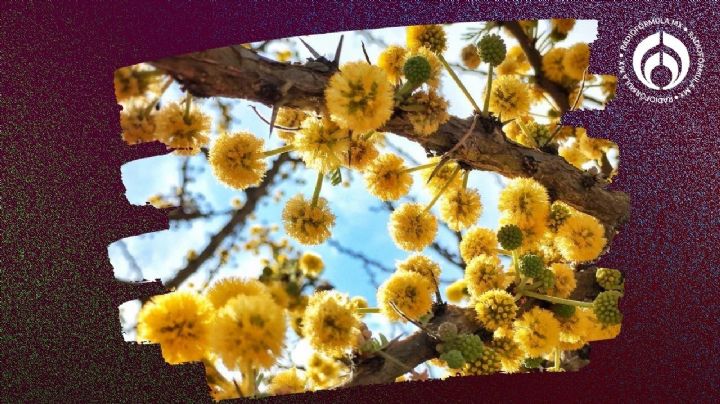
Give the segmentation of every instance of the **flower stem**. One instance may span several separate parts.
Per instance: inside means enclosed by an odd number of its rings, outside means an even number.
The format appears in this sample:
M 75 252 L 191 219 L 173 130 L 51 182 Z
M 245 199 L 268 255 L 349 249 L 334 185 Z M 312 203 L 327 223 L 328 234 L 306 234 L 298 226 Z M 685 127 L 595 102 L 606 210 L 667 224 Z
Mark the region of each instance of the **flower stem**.
M 368 307 L 366 308 L 356 308 L 355 311 L 356 313 L 365 314 L 374 314 L 379 313 L 381 312 L 379 308 Z
M 323 179 L 324 175 L 323 172 L 319 171 L 311 203 L 311 207 L 316 208 L 322 186 Z
M 469 179 L 469 175 L 470 171 L 468 170 L 467 170 L 465 171 L 464 172 L 462 185 L 463 187 L 463 189 L 467 189 L 467 187 Z
M 436 53 L 437 56 L 444 66 L 453 80 L 454 80 L 468 100 L 469 100 L 475 111 L 480 111 L 480 108 L 472 97 L 467 89 L 459 78 L 441 53 Z
M 167 89 L 172 84 L 173 80 L 172 78 L 168 78 L 161 88 L 159 93 L 157 97 L 147 106 L 143 112 L 143 117 L 145 117 L 149 115 L 152 110 L 157 104 L 160 100 L 162 96 Z
M 488 111 L 492 89 L 493 73 L 493 66 L 491 63 L 489 66 L 488 72 L 488 76 L 487 91 L 485 97 L 482 115 L 487 116 Z
M 570 305 L 580 307 L 592 308 L 594 303 L 590 302 L 585 302 L 568 299 L 565 299 L 541 294 L 525 290 L 521 293 L 526 296 L 558 304 Z
M 437 162 L 433 162 L 435 163 L 430 163 L 410 168 L 405 169 L 400 172 L 404 173 L 408 173 L 434 167 L 439 163 Z
M 440 197 L 443 194 L 450 184 L 455 178 L 461 169 L 459 165 L 454 169 L 454 170 L 446 182 L 443 186 L 426 207 L 424 211 L 428 212 Z
M 295 149 L 294 145 L 285 145 L 287 146 L 280 147 L 272 150 L 266 151 L 262 153 L 263 157 L 268 157 L 272 156 L 286 152 L 291 151 Z
M 409 372 L 413 370 L 413 368 L 409 367 L 409 366 L 403 363 L 391 355 L 383 351 L 379 350 L 375 352 L 386 359 L 390 361 Z
M 191 123 L 190 116 L 190 109 L 192 102 L 192 96 L 191 94 L 188 90 L 186 94 L 185 105 L 185 109 L 183 119 L 185 123 L 189 125 Z

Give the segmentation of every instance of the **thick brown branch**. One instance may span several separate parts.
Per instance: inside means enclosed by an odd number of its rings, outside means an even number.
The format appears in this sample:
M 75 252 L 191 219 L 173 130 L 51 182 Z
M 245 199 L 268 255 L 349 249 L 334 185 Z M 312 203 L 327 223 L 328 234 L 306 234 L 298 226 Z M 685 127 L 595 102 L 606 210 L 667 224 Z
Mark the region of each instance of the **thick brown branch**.
M 164 284 L 166 287 L 171 289 L 179 286 L 200 268 L 202 264 L 212 257 L 225 239 L 244 224 L 247 218 L 255 209 L 260 199 L 268 194 L 270 186 L 273 184 L 281 167 L 289 158 L 287 154 L 283 154 L 278 157 L 266 174 L 265 179 L 258 187 L 248 189 L 246 192 L 246 201 L 242 208 L 238 209 L 221 229 L 216 234 L 212 236 L 206 247 L 200 252 L 196 258 L 188 262 L 186 266 L 176 273 L 174 277 Z
M 204 97 L 219 96 L 245 99 L 271 105 L 281 105 L 309 110 L 320 111 L 323 106 L 323 93 L 330 75 L 327 68 L 319 63 L 313 63 L 313 67 L 276 62 L 262 57 L 242 47 L 216 49 L 159 60 L 151 63 L 157 67 L 166 70 L 195 95 Z M 569 164 L 561 157 L 521 146 L 507 139 L 498 127 L 484 120 L 475 129 L 464 145 L 457 149 L 454 157 L 464 165 L 476 169 L 496 172 L 508 177 L 533 177 L 545 186 L 553 196 L 582 211 L 597 217 L 608 229 L 608 234 L 612 235 L 617 226 L 628 220 L 629 200 L 626 194 L 605 189 L 602 183 L 586 181 L 587 175 Z M 453 117 L 434 134 L 426 137 L 416 137 L 408 120 L 404 113 L 398 111 L 382 129 L 410 139 L 420 144 L 428 151 L 437 154 L 442 154 L 450 150 L 469 129 L 472 120 Z

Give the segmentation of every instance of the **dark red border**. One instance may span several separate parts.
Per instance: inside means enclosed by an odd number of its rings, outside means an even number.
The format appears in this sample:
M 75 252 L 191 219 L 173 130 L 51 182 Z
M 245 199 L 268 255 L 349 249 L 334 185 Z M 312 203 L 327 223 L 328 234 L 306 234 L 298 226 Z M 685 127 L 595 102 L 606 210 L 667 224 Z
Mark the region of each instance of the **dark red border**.
M 158 292 L 158 284 L 127 291 L 115 283 L 106 245 L 120 238 L 168 228 L 164 213 L 149 207 L 132 207 L 125 198 L 119 167 L 127 161 L 163 153 L 157 146 L 128 147 L 122 144 L 111 75 L 117 67 L 177 54 L 257 40 L 303 34 L 420 23 L 561 16 L 600 20 L 600 37 L 592 46 L 592 73 L 615 73 L 620 41 L 637 22 L 657 15 L 679 19 L 698 35 L 706 52 L 706 70 L 695 93 L 670 106 L 647 105 L 620 86 L 617 99 L 604 111 L 572 114 L 566 122 L 586 126 L 592 135 L 609 137 L 620 145 L 622 166 L 615 187 L 631 194 L 633 216 L 602 263 L 625 270 L 628 290 L 622 304 L 625 316 L 622 334 L 615 340 L 592 344 L 592 365 L 578 373 L 459 378 L 444 382 L 407 383 L 293 396 L 304 401 L 403 401 L 428 399 L 449 401 L 508 400 L 557 401 L 565 400 L 604 401 L 638 400 L 709 401 L 718 400 L 718 281 L 720 213 L 717 116 L 720 82 L 717 65 L 718 4 L 656 1 L 642 4 L 595 2 L 562 4 L 534 2 L 530 5 L 419 2 L 395 1 L 212 3 L 119 2 L 50 4 L 20 1 L 0 4 L 0 219 L 0 296 L 3 381 L 0 396 L 12 402 L 69 400 L 152 402 L 209 401 L 200 365 L 165 366 L 156 347 L 126 344 L 121 336 L 117 306 L 127 300 Z

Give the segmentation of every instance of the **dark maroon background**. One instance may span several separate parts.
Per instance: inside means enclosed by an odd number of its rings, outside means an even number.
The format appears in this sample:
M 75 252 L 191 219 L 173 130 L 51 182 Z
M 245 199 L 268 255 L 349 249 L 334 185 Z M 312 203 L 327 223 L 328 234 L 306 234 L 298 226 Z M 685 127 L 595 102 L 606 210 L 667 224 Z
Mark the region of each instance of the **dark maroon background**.
M 593 136 L 607 136 L 621 146 L 621 170 L 615 188 L 631 194 L 632 216 L 602 264 L 624 270 L 627 278 L 622 335 L 612 341 L 592 343 L 592 364 L 578 373 L 454 378 L 444 382 L 405 383 L 352 389 L 291 397 L 308 401 L 399 401 L 423 399 L 462 400 L 612 401 L 645 399 L 683 401 L 717 401 L 718 371 L 718 282 L 720 210 L 718 163 L 720 144 L 717 115 L 720 80 L 717 64 L 718 12 L 716 3 L 685 4 L 656 1 L 643 4 L 578 3 L 561 5 L 482 5 L 476 2 L 432 4 L 411 1 L 282 3 L 272 5 L 139 2 L 135 5 L 112 2 L 90 8 L 85 1 L 51 5 L 1 2 L 0 9 L 0 232 L 2 379 L 0 398 L 11 401 L 64 400 L 81 395 L 92 401 L 209 401 L 201 365 L 168 366 L 161 358 L 157 346 L 139 346 L 122 341 L 117 305 L 163 289 L 152 282 L 130 291 L 118 286 L 106 253 L 108 244 L 121 238 L 168 228 L 166 215 L 151 207 L 131 206 L 125 198 L 119 167 L 130 160 L 164 153 L 157 145 L 128 147 L 121 140 L 112 76 L 117 67 L 177 54 L 252 41 L 303 34 L 425 23 L 498 19 L 569 17 L 599 20 L 599 38 L 592 46 L 591 73 L 615 73 L 620 43 L 628 30 L 640 21 L 656 16 L 677 18 L 701 38 L 707 63 L 699 86 L 691 95 L 671 105 L 645 104 L 621 86 L 616 100 L 604 111 L 575 113 L 565 122 L 585 126 Z

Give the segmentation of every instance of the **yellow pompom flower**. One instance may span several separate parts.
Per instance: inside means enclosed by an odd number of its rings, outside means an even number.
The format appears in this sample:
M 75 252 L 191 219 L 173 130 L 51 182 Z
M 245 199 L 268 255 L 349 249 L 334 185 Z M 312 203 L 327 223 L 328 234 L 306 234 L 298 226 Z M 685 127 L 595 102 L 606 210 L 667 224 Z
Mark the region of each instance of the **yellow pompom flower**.
M 460 231 L 474 224 L 482 214 L 483 208 L 481 201 L 480 195 L 476 190 L 459 187 L 446 192 L 441 200 L 440 207 L 440 213 L 442 220 L 446 222 L 449 228 L 454 231 Z
M 596 218 L 581 212 L 575 211 L 558 230 L 555 243 L 563 258 L 569 261 L 587 262 L 598 258 L 606 244 L 606 239 L 604 235 L 604 228 Z
M 331 234 L 331 229 L 335 223 L 335 216 L 329 209 L 327 199 L 320 197 L 318 200 L 316 206 L 312 206 L 311 201 L 306 199 L 301 193 L 288 200 L 283 210 L 282 215 L 284 227 L 287 234 L 299 242 L 306 245 L 315 245 L 323 243 Z
M 433 89 L 428 92 L 422 91 L 418 91 L 409 97 L 407 104 L 420 108 L 422 110 L 416 111 L 415 110 L 407 112 L 407 117 L 413 127 L 413 131 L 416 135 L 423 136 L 428 136 L 436 132 L 440 126 L 449 120 L 448 107 L 448 102 Z
M 534 308 L 524 313 L 521 318 L 517 320 L 513 323 L 514 333 L 514 340 L 519 344 L 521 349 L 529 356 L 536 357 L 550 353 L 559 344 L 560 324 L 550 311 L 536 307 Z
M 431 213 L 425 210 L 424 206 L 416 203 L 405 203 L 398 208 L 390 215 L 390 219 L 388 225 L 391 237 L 397 246 L 402 249 L 408 251 L 420 251 L 432 243 L 436 236 L 437 232 L 437 221 Z
M 501 192 L 499 198 L 498 207 L 501 212 L 512 216 L 518 226 L 522 227 L 540 222 L 546 222 L 549 214 L 550 206 L 549 198 L 545 187 L 535 180 L 531 178 L 513 178 Z
M 445 32 L 442 26 L 434 24 L 432 25 L 422 25 L 408 26 L 406 29 L 406 35 L 407 47 L 412 51 L 416 51 L 419 47 L 424 47 L 435 53 L 443 53 L 447 48 L 447 40 Z
M 329 119 L 319 119 L 312 117 L 308 117 L 302 124 L 301 130 L 295 134 L 295 139 L 293 144 L 307 166 L 326 173 L 336 169 L 346 161 L 348 152 L 350 147 L 350 132 L 346 129 L 342 129 L 335 123 Z
M 161 142 L 165 144 L 170 148 L 175 149 L 175 153 L 181 155 L 194 155 L 200 152 L 201 147 L 206 146 L 209 140 L 208 133 L 210 126 L 210 117 L 199 111 L 196 107 L 191 107 L 189 113 L 185 115 L 185 108 L 176 103 L 171 103 L 159 111 L 156 116 L 155 121 L 157 125 L 157 130 L 156 135 Z
M 283 347 L 286 328 L 286 322 L 284 310 L 276 304 L 272 297 L 267 294 L 260 294 L 252 296 L 244 295 L 232 298 L 217 312 L 210 335 L 210 349 L 217 354 L 227 369 L 270 368 L 280 354 Z
M 396 84 L 403 75 L 403 68 L 406 58 L 406 49 L 400 46 L 394 45 L 390 45 L 380 53 L 377 62 L 378 67 L 384 70 L 388 79 L 392 84 Z
M 163 357 L 168 363 L 175 364 L 184 362 L 201 360 L 206 355 L 209 334 L 213 318 L 213 309 L 211 304 L 202 296 L 190 291 L 176 291 L 166 294 L 152 297 L 150 301 L 144 304 L 138 315 L 137 337 L 138 341 L 148 341 L 160 344 Z
M 451 161 L 443 165 L 435 174 L 432 179 L 428 182 L 430 176 L 434 170 L 434 167 L 422 170 L 421 175 L 424 184 L 434 197 L 446 184 L 457 167 L 457 162 Z M 453 181 L 447 187 L 446 191 L 462 186 L 462 179 L 460 175 L 456 175 Z M 429 159 L 426 164 L 439 163 L 441 157 L 434 157 Z
M 533 118 L 527 115 L 518 117 L 503 127 L 503 130 L 506 136 L 511 140 L 529 148 L 537 148 L 538 146 L 536 139 L 531 134 L 529 129 L 535 122 Z M 519 123 L 522 123 L 528 131 L 523 130 Z
M 429 280 L 417 272 L 394 272 L 379 288 L 377 295 L 377 300 L 382 313 L 391 321 L 406 320 L 392 308 L 390 302 L 394 303 L 398 309 L 410 318 L 416 320 L 423 315 L 428 313 L 431 309 L 432 305 L 432 294 L 434 289 Z
M 223 183 L 230 187 L 241 190 L 261 183 L 267 168 L 263 154 L 263 140 L 247 132 L 239 132 L 234 134 L 222 133 L 215 141 L 210 150 L 208 159 L 215 177 Z
M 514 76 L 503 75 L 496 78 L 493 82 L 490 97 L 489 110 L 504 120 L 512 119 L 522 115 L 526 115 L 529 111 L 530 105 L 529 90 L 527 85 Z
M 569 33 L 574 27 L 576 22 L 575 19 L 551 19 L 551 26 L 552 30 L 560 34 L 565 35 Z
M 272 395 L 280 395 L 300 393 L 306 391 L 307 377 L 297 369 L 294 367 L 280 371 L 273 376 L 268 387 L 268 393 Z
M 311 295 L 303 317 L 303 334 L 313 348 L 329 355 L 338 356 L 343 355 L 346 351 L 355 347 L 360 331 L 360 321 L 354 313 L 354 306 L 347 295 L 336 291 L 321 291 Z
M 319 276 L 324 269 L 324 263 L 321 256 L 313 252 L 308 251 L 303 253 L 299 260 L 299 266 L 304 275 L 310 277 L 315 278 Z
M 461 53 L 461 59 L 464 66 L 469 69 L 473 70 L 478 68 L 481 62 L 481 58 L 477 47 L 473 44 L 469 44 L 462 48 Z
M 494 255 L 488 255 L 482 254 L 475 257 L 467 263 L 464 276 L 467 288 L 471 296 L 477 298 L 490 289 L 505 289 L 508 280 L 503 270 L 500 259 Z
M 616 93 L 617 81 L 617 76 L 611 75 L 601 75 L 601 81 L 600 86 L 602 93 L 609 99 L 613 99 Z
M 576 285 L 575 273 L 570 265 L 563 263 L 553 263 L 549 269 L 554 273 L 555 279 L 554 286 L 550 290 L 546 291 L 549 295 L 567 299 L 575 289 Z
M 584 72 L 589 67 L 590 49 L 588 43 L 578 43 L 568 48 L 566 51 L 562 61 L 564 73 L 573 80 L 582 80 Z
M 581 347 L 585 345 L 587 336 L 593 326 L 591 314 L 592 309 L 582 308 L 576 308 L 572 315 L 568 318 L 559 318 L 560 328 L 560 335 L 559 337 L 561 345 L 568 346 Z
M 363 62 L 351 62 L 342 66 L 339 72 L 332 76 L 325 91 L 326 105 L 333 121 L 343 128 L 363 133 L 378 129 L 390 118 L 394 105 L 394 90 L 382 68 Z
M 478 320 L 483 324 L 484 328 L 493 331 L 501 327 L 505 327 L 510 326 L 515 318 L 518 308 L 512 295 L 504 290 L 496 289 L 492 289 L 483 293 L 477 298 L 475 308 Z
M 426 81 L 426 85 L 431 89 L 436 89 L 440 86 L 441 80 L 441 75 L 444 67 L 436 54 L 424 47 L 421 47 L 415 51 L 408 52 L 408 54 L 406 57 L 418 56 L 422 56 L 427 60 L 430 65 L 430 78 Z
M 501 370 L 508 373 L 515 373 L 519 371 L 522 361 L 525 356 L 517 342 L 514 341 L 512 333 L 508 328 L 498 328 L 493 335 L 493 339 L 489 344 L 490 347 L 495 350 L 500 357 L 501 363 Z
M 125 101 L 132 98 L 144 96 L 148 92 L 158 92 L 160 85 L 160 80 L 163 74 L 157 74 L 153 71 L 143 67 L 145 65 L 134 65 L 117 69 L 114 73 L 114 86 L 116 98 L 118 102 Z
M 498 242 L 496 233 L 490 229 L 476 226 L 472 226 L 463 236 L 459 246 L 460 253 L 463 261 L 467 263 L 477 256 L 484 254 L 492 256 L 496 255 L 497 251 Z
M 306 368 L 306 374 L 312 390 L 325 389 L 335 386 L 341 382 L 341 373 L 343 369 L 341 363 L 334 359 L 318 352 L 314 352 L 308 360 Z
M 446 289 L 446 295 L 449 302 L 456 303 L 460 303 L 465 296 L 466 296 L 466 292 L 467 288 L 465 279 L 462 278 L 450 284 Z
M 211 304 L 217 309 L 221 308 L 231 299 L 238 296 L 252 296 L 263 295 L 270 296 L 270 292 L 266 286 L 260 281 L 252 279 L 245 279 L 233 276 L 224 278 L 217 281 L 205 291 L 205 295 Z
M 279 281 L 272 281 L 267 284 L 267 286 L 270 294 L 277 305 L 284 309 L 289 308 L 291 298 L 286 289 L 286 283 Z
M 558 154 L 562 157 L 569 163 L 578 169 L 582 169 L 584 164 L 590 159 L 586 156 L 580 148 L 577 142 L 573 142 L 572 144 L 564 145 L 558 148 Z
M 276 119 L 275 125 L 285 128 L 293 129 L 300 128 L 306 118 L 307 120 L 308 114 L 302 110 L 284 107 L 279 109 Z M 284 141 L 289 144 L 294 142 L 295 135 L 295 131 L 284 130 L 280 128 L 275 128 L 279 137 Z
M 131 145 L 155 140 L 155 128 L 156 128 L 154 115 L 149 114 L 145 116 L 145 108 L 138 104 L 133 103 L 122 111 L 120 115 L 120 124 L 123 131 L 122 137 L 125 142 Z
M 519 45 L 515 45 L 508 50 L 504 60 L 496 69 L 498 75 L 509 75 L 526 73 L 531 67 L 523 50 Z
M 434 280 L 438 282 L 441 269 L 438 264 L 426 256 L 419 254 L 413 254 L 403 261 L 398 262 L 396 266 L 398 272 L 412 272 L 420 274 L 432 282 Z
M 543 55 L 542 60 L 542 70 L 545 76 L 552 81 L 560 83 L 565 76 L 564 66 L 563 62 L 567 49 L 560 47 L 555 47 Z
M 350 144 L 349 153 L 347 159 L 343 165 L 360 171 L 364 171 L 368 165 L 377 159 L 379 153 L 372 141 L 358 138 L 359 139 L 353 139 Z
M 520 216 L 507 212 L 503 212 L 500 217 L 499 222 L 500 226 L 509 225 L 516 225 L 521 231 L 523 235 L 520 252 L 530 252 L 539 248 L 544 236 L 548 229 L 547 222 L 546 220 L 540 220 L 540 219 L 533 221 L 522 220 Z
M 607 153 L 610 149 L 618 147 L 615 143 L 607 139 L 589 137 L 585 132 L 579 132 L 577 139 L 578 146 L 587 157 L 599 161 L 602 159 L 603 154 Z
M 406 171 L 406 167 L 402 158 L 394 154 L 387 153 L 380 156 L 372 162 L 366 169 L 364 173 L 365 182 L 369 192 L 373 195 L 385 201 L 395 200 L 407 194 L 412 184 L 412 177 L 410 173 Z

